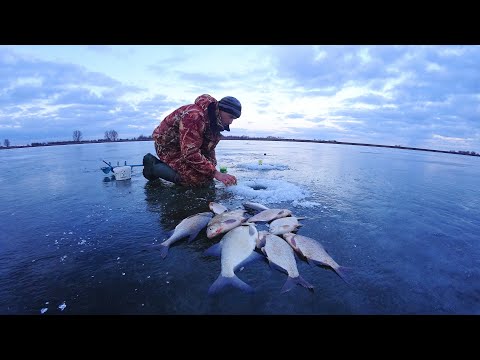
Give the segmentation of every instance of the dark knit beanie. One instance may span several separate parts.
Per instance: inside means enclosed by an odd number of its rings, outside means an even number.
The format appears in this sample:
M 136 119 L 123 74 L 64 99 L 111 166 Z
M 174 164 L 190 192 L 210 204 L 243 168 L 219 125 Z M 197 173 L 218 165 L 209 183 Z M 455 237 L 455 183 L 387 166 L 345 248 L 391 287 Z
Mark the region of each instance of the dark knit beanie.
M 218 106 L 219 104 L 219 109 L 228 113 L 231 114 L 237 118 L 239 118 L 241 114 L 241 103 L 235 98 L 231 96 L 226 96 L 219 101 Z

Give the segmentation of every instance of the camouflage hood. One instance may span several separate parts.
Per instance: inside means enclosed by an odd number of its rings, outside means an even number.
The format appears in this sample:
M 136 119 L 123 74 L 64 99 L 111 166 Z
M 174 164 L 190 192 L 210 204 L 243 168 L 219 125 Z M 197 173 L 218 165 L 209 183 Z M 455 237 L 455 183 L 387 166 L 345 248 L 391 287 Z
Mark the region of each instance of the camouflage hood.
M 224 126 L 221 120 L 221 117 L 219 111 L 218 105 L 218 101 L 214 98 L 208 94 L 204 94 L 199 96 L 195 99 L 194 104 L 202 108 L 210 121 L 212 125 L 220 131 L 226 130 L 230 132 L 229 126 Z

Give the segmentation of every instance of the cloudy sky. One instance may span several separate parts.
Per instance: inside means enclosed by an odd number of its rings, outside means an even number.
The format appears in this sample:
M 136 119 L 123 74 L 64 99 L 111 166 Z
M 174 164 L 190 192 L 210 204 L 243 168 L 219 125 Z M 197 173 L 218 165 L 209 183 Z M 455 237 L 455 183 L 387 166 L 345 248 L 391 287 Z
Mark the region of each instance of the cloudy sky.
M 417 147 L 444 150 L 464 150 L 480 152 L 480 46 L 304 46 L 222 45 L 168 46 L 139 45 L 133 46 L 28 46 L 0 46 L 0 142 L 9 138 L 11 145 L 22 145 L 34 142 L 72 140 L 73 130 L 81 130 L 84 139 L 102 139 L 106 130 L 116 130 L 120 138 L 131 138 L 151 134 L 155 126 L 176 107 L 193 102 L 198 95 L 207 93 L 218 99 L 228 95 L 237 97 L 243 105 L 242 116 L 234 122 L 228 135 L 273 136 L 288 138 L 330 140 Z

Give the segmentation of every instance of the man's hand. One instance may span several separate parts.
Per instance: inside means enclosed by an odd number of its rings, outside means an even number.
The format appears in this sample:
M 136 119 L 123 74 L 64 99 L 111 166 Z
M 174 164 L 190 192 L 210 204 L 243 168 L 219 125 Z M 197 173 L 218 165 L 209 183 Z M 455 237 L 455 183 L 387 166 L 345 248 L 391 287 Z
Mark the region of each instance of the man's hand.
M 226 185 L 226 186 L 235 185 L 237 184 L 237 180 L 235 176 L 227 174 L 222 173 L 218 171 L 216 171 L 214 177 L 216 179 L 220 181 Z

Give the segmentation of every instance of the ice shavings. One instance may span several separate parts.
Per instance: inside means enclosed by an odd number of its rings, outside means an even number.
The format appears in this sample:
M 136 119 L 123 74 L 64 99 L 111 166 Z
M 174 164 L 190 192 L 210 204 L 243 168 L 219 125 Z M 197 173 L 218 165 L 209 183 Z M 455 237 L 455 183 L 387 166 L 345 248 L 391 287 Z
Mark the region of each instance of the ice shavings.
M 295 207 L 303 207 L 312 208 L 317 206 L 321 206 L 321 204 L 316 202 L 309 201 L 305 201 L 305 200 L 300 202 L 297 200 L 296 200 L 292 202 L 292 205 Z

